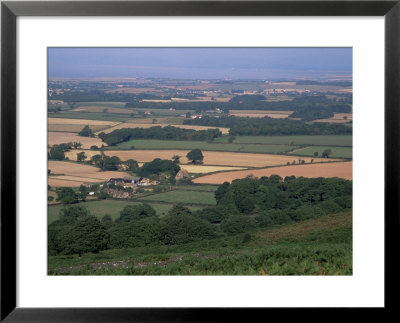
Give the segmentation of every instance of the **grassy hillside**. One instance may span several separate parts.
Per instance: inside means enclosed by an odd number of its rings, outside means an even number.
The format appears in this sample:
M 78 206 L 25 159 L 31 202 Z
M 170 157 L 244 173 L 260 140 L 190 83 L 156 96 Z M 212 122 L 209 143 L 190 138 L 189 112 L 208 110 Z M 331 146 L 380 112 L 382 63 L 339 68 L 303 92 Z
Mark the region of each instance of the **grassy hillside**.
M 345 212 L 283 226 L 254 231 L 250 234 L 229 236 L 225 236 L 221 238 L 180 245 L 107 250 L 95 254 L 89 253 L 82 256 L 55 256 L 49 257 L 48 269 L 50 274 L 55 275 L 201 275 L 352 275 L 352 215 L 351 211 Z

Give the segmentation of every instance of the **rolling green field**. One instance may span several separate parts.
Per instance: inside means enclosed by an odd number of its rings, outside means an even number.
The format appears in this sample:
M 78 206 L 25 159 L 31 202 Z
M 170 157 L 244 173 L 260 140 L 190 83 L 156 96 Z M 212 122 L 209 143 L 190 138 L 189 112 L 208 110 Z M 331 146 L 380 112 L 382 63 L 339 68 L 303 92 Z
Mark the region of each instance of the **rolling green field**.
M 100 101 L 98 102 L 79 102 L 75 104 L 75 108 L 81 107 L 96 106 L 112 107 L 119 108 L 125 108 L 126 102 L 116 102 Z
M 106 114 L 98 112 L 72 112 L 68 111 L 70 112 L 48 113 L 48 117 L 51 118 L 64 118 L 79 119 L 96 120 L 111 121 L 124 122 L 133 118 L 126 114 L 120 114 L 112 113 Z
M 161 216 L 167 213 L 173 204 L 169 204 L 153 203 L 146 201 L 140 201 L 142 202 L 134 201 L 134 202 L 122 200 L 102 200 L 100 201 L 83 202 L 81 203 L 75 205 L 77 205 L 86 207 L 91 213 L 101 219 L 105 215 L 107 214 L 111 216 L 113 220 L 114 220 L 120 216 L 120 212 L 125 206 L 138 204 L 141 203 L 146 203 L 153 207 L 156 210 L 157 214 Z M 59 218 L 60 210 L 65 206 L 61 205 L 48 206 L 48 224 L 52 223 Z M 193 211 L 200 209 L 202 207 L 191 206 L 187 206 Z
M 319 136 L 235 136 L 233 143 L 238 144 L 266 144 L 289 145 L 297 146 L 300 145 L 308 145 L 331 146 L 352 146 L 352 136 L 344 135 L 328 135 L 324 136 Z M 229 136 L 223 136 L 214 140 L 215 142 L 228 143 Z
M 294 155 L 307 156 L 314 156 L 314 152 L 318 152 L 318 157 L 321 157 L 323 151 L 327 149 L 331 149 L 332 153 L 329 157 L 336 158 L 334 157 L 348 158 L 352 158 L 352 147 L 348 147 L 328 146 L 309 146 L 311 147 L 307 147 L 299 149 L 293 152 Z
M 138 199 L 138 201 L 155 201 L 173 203 L 181 202 L 187 204 L 196 204 L 211 205 L 215 205 L 216 201 L 213 192 L 205 192 L 199 191 L 195 193 L 189 191 L 183 190 L 176 190 L 167 192 L 151 195 Z
M 224 236 L 216 239 L 200 241 L 182 245 L 169 245 L 105 250 L 98 253 L 88 253 L 81 256 L 48 256 L 48 268 L 49 274 L 56 275 L 208 275 L 352 275 L 352 212 L 348 211 L 292 224 L 261 229 L 251 233 L 250 238 L 245 240 L 243 234 Z
M 213 151 L 242 152 L 265 153 L 283 153 L 296 148 L 300 146 L 278 145 L 243 144 L 238 144 L 210 143 L 203 141 L 190 141 L 168 140 L 133 139 L 115 146 L 107 147 L 106 149 L 116 150 L 120 149 L 122 150 L 129 149 L 133 146 L 137 149 L 189 149 L 189 150 L 197 148 L 197 149 Z

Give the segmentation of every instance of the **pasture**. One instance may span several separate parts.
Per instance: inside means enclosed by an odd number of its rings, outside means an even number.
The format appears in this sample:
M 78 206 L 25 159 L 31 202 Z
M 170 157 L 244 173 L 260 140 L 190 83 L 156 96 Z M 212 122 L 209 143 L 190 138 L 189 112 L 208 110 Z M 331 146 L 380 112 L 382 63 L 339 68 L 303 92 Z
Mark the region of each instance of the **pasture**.
M 153 201 L 171 203 L 179 203 L 177 202 L 188 204 L 211 205 L 215 205 L 216 201 L 214 196 L 214 192 L 208 192 L 198 191 L 194 193 L 190 191 L 182 190 L 174 190 L 163 193 L 155 194 L 144 197 L 138 199 L 138 201 Z
M 109 114 L 107 113 L 114 114 L 137 114 L 134 110 L 126 108 L 118 108 L 106 106 L 105 105 L 103 106 L 84 106 L 75 108 L 70 112 L 89 112 L 93 113 L 93 112 L 98 113 L 102 113 Z
M 48 135 L 48 145 L 53 146 L 53 145 L 57 145 L 62 143 L 75 142 L 79 142 L 82 144 L 82 148 L 84 149 L 88 149 L 92 146 L 95 145 L 99 147 L 104 144 L 104 145 L 108 145 L 106 143 L 102 142 L 102 140 L 96 137 L 85 137 L 79 136 L 75 133 L 71 132 L 49 132 Z
M 91 213 L 100 219 L 105 215 L 109 214 L 112 218 L 114 220 L 120 216 L 120 212 L 125 206 L 146 203 L 152 206 L 156 211 L 158 216 L 162 216 L 166 214 L 171 208 L 173 204 L 157 203 L 153 203 L 133 201 L 119 200 L 101 200 L 99 201 L 82 202 L 77 205 L 86 207 Z M 52 223 L 59 218 L 60 210 L 66 206 L 60 205 L 56 205 L 52 206 L 48 206 L 48 224 Z M 196 206 L 188 206 L 193 212 L 201 208 Z
M 338 162 L 336 163 L 330 163 L 310 164 L 289 166 L 265 168 L 266 169 L 260 169 L 219 173 L 199 177 L 193 180 L 194 183 L 203 184 L 221 184 L 226 181 L 231 182 L 236 179 L 240 179 L 249 176 L 254 176 L 259 178 L 263 176 L 279 175 L 283 178 L 287 176 L 306 177 L 338 177 L 352 180 L 352 162 Z
M 307 145 L 330 146 L 352 146 L 352 135 L 319 135 L 315 136 L 309 135 L 299 135 L 297 136 L 236 136 L 232 143 L 243 144 L 260 144 L 273 145 L 271 144 L 279 145 L 300 146 Z M 229 136 L 224 136 L 215 139 L 214 142 L 221 143 L 228 143 Z
M 137 149 L 169 149 L 167 150 L 176 149 L 198 149 L 212 151 L 236 152 L 257 153 L 271 153 L 275 154 L 284 153 L 300 146 L 278 145 L 273 144 L 271 145 L 227 143 L 199 141 L 177 140 L 162 140 L 140 139 L 133 139 L 108 148 L 109 149 L 129 149 L 133 146 Z
M 347 147 L 327 146 L 312 146 L 308 147 L 297 149 L 289 153 L 292 154 L 303 156 L 314 156 L 314 152 L 318 152 L 318 156 L 322 156 L 323 151 L 327 149 L 331 149 L 332 153 L 329 157 L 336 158 L 352 158 L 352 147 Z
M 48 117 L 51 118 L 60 119 L 58 120 L 67 119 L 82 119 L 98 121 L 113 122 L 123 122 L 127 121 L 130 117 L 129 115 L 125 114 L 110 113 L 96 112 L 75 112 L 67 111 L 69 112 L 52 113 L 48 113 Z

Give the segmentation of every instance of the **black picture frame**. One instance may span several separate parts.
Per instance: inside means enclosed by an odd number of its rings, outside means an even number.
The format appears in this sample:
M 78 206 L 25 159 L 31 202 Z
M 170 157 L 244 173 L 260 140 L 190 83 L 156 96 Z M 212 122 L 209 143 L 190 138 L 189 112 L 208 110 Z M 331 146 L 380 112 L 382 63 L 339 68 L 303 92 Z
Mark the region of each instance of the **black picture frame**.
M 135 322 L 180 322 L 227 321 L 231 322 L 239 320 L 242 314 L 256 318 L 262 309 L 192 308 L 123 308 L 64 308 L 60 309 L 40 308 L 17 308 L 16 271 L 16 96 L 16 20 L 18 16 L 384 16 L 385 20 L 385 308 L 376 310 L 381 315 L 383 310 L 395 310 L 397 304 L 394 291 L 400 285 L 395 260 L 398 254 L 399 238 L 399 211 L 400 149 L 399 145 L 400 103 L 400 0 L 388 1 L 273 1 L 263 0 L 261 1 L 89 1 L 67 2 L 47 1 L 5 1 L 1 3 L 1 286 L 1 321 L 8 322 Z

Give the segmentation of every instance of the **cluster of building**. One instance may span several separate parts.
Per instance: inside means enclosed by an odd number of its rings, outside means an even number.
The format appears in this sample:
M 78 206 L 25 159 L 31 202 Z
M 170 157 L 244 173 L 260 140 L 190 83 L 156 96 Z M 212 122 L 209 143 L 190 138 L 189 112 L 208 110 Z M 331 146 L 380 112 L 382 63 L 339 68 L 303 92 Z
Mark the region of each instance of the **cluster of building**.
M 155 181 L 151 181 L 150 179 L 144 177 L 126 176 L 122 178 L 110 178 L 110 179 L 107 184 L 109 185 L 113 184 L 114 185 L 120 185 L 125 187 L 140 186 L 156 185 L 159 183 Z

